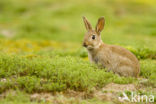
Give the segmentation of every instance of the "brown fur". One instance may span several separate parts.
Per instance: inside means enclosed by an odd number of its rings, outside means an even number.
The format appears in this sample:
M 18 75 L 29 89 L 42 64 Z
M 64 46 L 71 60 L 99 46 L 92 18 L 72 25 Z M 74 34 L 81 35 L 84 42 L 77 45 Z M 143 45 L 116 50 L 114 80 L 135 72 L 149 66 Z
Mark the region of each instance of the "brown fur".
M 101 39 L 101 37 L 100 33 L 104 27 L 104 22 L 105 24 L 104 18 L 102 17 L 99 19 L 97 24 L 95 30 L 93 30 L 91 25 L 85 17 L 83 17 L 84 22 L 87 30 L 88 31 L 85 36 L 83 44 L 87 49 L 88 50 L 88 54 L 90 61 L 95 63 L 100 64 L 109 71 L 113 71 L 113 72 L 118 74 L 122 76 L 129 76 L 138 77 L 138 75 L 140 71 L 140 67 L 139 62 L 135 55 L 134 55 L 129 51 L 126 49 L 119 46 L 111 45 L 104 44 Z M 93 34 L 95 37 L 95 39 L 93 39 Z

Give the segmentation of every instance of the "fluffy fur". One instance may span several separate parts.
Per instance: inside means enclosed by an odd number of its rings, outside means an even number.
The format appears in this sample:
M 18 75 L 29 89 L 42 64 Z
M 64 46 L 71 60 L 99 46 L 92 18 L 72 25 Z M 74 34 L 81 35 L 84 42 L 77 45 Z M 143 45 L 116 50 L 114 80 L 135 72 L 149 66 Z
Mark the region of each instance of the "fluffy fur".
M 127 76 L 138 77 L 140 71 L 140 67 L 138 59 L 137 60 L 136 56 L 126 49 L 119 46 L 113 45 L 109 45 L 102 42 L 100 32 L 103 30 L 105 22 L 104 17 L 99 18 L 98 22 L 96 26 L 95 30 L 93 30 L 91 25 L 85 17 L 83 17 L 83 19 L 85 26 L 87 30 L 87 32 L 85 35 L 84 39 L 83 46 L 87 48 L 88 52 L 88 56 L 91 62 L 102 65 L 102 67 L 107 69 L 109 71 L 113 71 L 113 72 L 122 76 Z

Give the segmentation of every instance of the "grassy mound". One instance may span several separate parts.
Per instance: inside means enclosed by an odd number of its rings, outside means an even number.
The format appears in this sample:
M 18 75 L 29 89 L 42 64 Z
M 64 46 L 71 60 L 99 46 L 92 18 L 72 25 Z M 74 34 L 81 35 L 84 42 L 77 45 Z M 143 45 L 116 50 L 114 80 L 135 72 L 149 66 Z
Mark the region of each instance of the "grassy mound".
M 110 82 L 123 83 L 130 83 L 134 80 L 133 78 L 129 78 L 119 77 L 111 73 L 106 72 L 103 70 L 98 69 L 96 66 L 92 65 L 87 61 L 85 61 L 77 57 L 74 58 L 69 56 L 65 57 L 53 56 L 38 56 L 34 58 L 25 58 L 17 56 L 9 56 L 2 54 L 0 56 L 0 76 L 1 80 L 5 80 L 0 82 L 0 92 L 2 92 L 9 89 L 22 89 L 28 92 L 42 92 L 53 91 L 51 92 L 59 91 L 63 91 L 67 89 L 71 89 L 81 91 L 87 91 L 91 89 L 93 87 L 101 87 Z
M 123 84 L 130 83 L 135 83 L 137 80 L 134 78 L 128 77 L 130 78 L 120 77 L 110 72 L 105 72 L 105 69 L 100 69 L 95 65 L 93 65 L 81 58 L 76 56 L 74 57 L 69 55 L 67 56 L 60 56 L 56 54 L 58 52 L 51 52 L 47 55 L 47 51 L 44 55 L 40 53 L 40 55 L 28 55 L 23 56 L 23 55 L 19 56 L 15 55 L 7 55 L 3 53 L 0 54 L 0 92 L 3 92 L 9 89 L 20 89 L 25 90 L 25 91 L 30 93 L 35 92 L 46 92 L 50 91 L 54 92 L 59 91 L 64 91 L 68 89 L 70 89 L 78 91 L 89 91 L 94 87 L 102 87 L 106 84 L 111 82 Z M 141 71 L 140 76 L 144 78 L 148 78 L 149 80 L 146 84 L 150 85 L 155 88 L 155 79 L 156 71 L 154 70 L 156 67 L 155 61 L 149 60 L 144 60 L 146 61 L 141 61 Z

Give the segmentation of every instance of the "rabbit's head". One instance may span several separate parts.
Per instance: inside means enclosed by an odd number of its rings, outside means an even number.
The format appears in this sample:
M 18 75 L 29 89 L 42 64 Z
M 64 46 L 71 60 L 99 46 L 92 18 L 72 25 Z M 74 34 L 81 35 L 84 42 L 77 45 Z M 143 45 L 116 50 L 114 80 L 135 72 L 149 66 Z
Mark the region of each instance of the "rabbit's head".
M 95 30 L 91 28 L 93 27 L 91 25 L 85 17 L 83 17 L 83 19 L 87 32 L 85 35 L 83 43 L 83 46 L 87 48 L 89 50 L 91 50 L 99 47 L 102 42 L 100 32 L 103 30 L 105 22 L 104 17 L 99 18 L 97 24 L 95 28 Z

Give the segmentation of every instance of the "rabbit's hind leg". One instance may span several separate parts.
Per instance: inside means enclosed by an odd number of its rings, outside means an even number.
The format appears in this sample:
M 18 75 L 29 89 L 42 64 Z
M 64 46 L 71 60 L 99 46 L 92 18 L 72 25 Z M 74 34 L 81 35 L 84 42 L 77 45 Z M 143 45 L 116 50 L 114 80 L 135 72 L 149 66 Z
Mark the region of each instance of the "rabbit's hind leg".
M 122 76 L 128 77 L 129 76 L 134 76 L 133 71 L 134 70 L 130 67 L 126 66 L 122 66 L 120 67 L 115 71 L 114 72 Z

